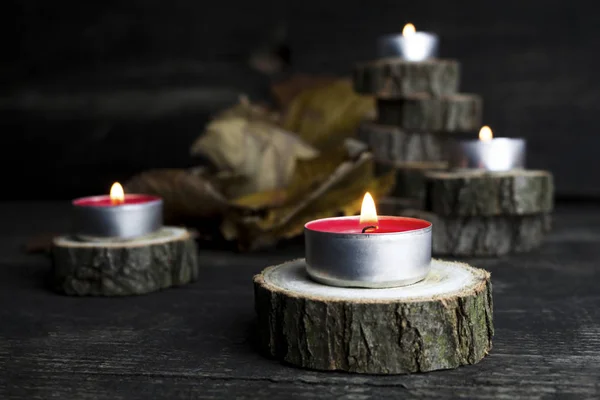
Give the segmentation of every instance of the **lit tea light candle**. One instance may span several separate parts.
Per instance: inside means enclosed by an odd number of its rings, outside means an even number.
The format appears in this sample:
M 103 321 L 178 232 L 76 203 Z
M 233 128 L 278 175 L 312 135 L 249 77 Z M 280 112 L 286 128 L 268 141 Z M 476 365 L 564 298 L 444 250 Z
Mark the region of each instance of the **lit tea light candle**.
M 155 196 L 140 194 L 125 194 L 122 186 L 117 182 L 112 185 L 109 195 L 85 197 L 73 200 L 73 228 L 76 235 L 87 240 L 102 239 L 130 239 L 143 236 L 156 231 L 162 227 L 162 210 L 163 202 L 161 198 Z
M 422 61 L 431 58 L 437 57 L 438 51 L 438 36 L 432 33 L 416 31 L 415 26 L 411 23 L 407 23 L 403 29 L 402 34 L 392 34 L 384 36 L 378 39 L 378 58 L 399 57 L 409 61 Z
M 431 260 L 432 224 L 424 220 L 412 218 L 389 216 L 378 216 L 372 196 L 368 192 L 363 200 L 360 216 L 327 218 L 308 222 L 305 226 L 306 263 L 309 276 L 319 282 L 332 286 L 377 288 L 401 286 L 412 284 L 424 279 L 429 272 Z
M 471 140 L 457 140 L 450 142 L 448 151 L 449 165 L 451 169 L 484 169 L 490 171 L 505 171 L 513 169 L 525 168 L 525 163 L 526 141 L 521 138 L 494 138 L 492 130 L 487 126 L 483 126 L 480 130 L 479 135 L 479 139 Z

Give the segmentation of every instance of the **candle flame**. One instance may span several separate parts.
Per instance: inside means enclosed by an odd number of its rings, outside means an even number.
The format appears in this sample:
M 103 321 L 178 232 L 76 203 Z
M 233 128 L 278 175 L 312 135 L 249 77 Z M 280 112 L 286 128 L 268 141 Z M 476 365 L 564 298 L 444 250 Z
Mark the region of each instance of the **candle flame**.
M 124 202 L 124 190 L 122 186 L 119 182 L 115 182 L 111 187 L 110 191 L 110 195 L 111 203 L 115 205 L 123 204 Z
M 415 26 L 411 23 L 407 23 L 404 27 L 402 31 L 402 35 L 404 36 L 408 36 L 413 34 L 417 31 L 416 30 Z
M 479 134 L 479 139 L 482 141 L 488 141 L 492 139 L 493 138 L 493 134 L 491 128 L 488 126 L 484 126 L 480 129 Z
M 361 208 L 361 211 L 359 223 L 362 224 L 377 224 L 378 220 L 376 208 L 373 198 L 368 191 L 364 196 Z

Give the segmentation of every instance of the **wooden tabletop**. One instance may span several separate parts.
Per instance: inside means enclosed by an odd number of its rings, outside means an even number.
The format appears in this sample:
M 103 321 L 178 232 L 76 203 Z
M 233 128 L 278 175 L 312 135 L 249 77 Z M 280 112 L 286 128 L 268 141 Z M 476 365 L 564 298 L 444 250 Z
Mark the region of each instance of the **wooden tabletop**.
M 200 257 L 204 270 L 199 281 L 188 286 L 138 297 L 116 298 L 78 298 L 55 294 L 47 288 L 46 279 L 51 267 L 46 255 L 24 253 L 23 246 L 32 235 L 48 232 L 64 232 L 68 226 L 68 205 L 53 203 L 0 203 L 0 398 L 124 399 L 233 398 L 335 398 L 358 399 L 399 397 L 512 399 L 519 398 L 600 398 L 600 207 L 579 204 L 561 205 L 555 213 L 555 227 L 542 248 L 530 253 L 496 259 L 471 259 L 469 263 L 492 271 L 496 335 L 492 353 L 479 364 L 454 370 L 399 376 L 370 376 L 302 370 L 265 358 L 255 350 L 252 276 L 267 266 L 303 255 L 302 247 L 295 247 L 249 255 L 201 250 Z

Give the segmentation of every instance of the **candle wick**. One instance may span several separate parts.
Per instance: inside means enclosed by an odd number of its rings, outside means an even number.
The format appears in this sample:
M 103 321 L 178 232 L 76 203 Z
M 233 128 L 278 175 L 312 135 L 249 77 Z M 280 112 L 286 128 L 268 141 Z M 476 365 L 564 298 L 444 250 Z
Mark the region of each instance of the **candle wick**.
M 367 233 L 365 232 L 369 229 L 377 229 L 377 226 L 371 225 L 372 226 L 367 226 L 363 228 L 361 233 Z

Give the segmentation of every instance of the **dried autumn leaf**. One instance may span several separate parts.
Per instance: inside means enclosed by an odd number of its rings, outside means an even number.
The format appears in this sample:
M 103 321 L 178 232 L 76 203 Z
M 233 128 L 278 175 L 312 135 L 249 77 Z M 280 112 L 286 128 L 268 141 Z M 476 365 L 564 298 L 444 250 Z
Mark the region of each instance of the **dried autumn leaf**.
M 320 212 L 334 208 L 339 209 L 343 208 L 353 193 L 359 191 L 364 193 L 362 189 L 367 185 L 372 175 L 372 165 L 370 155 L 365 153 L 356 161 L 349 160 L 342 163 L 333 172 L 327 180 L 306 195 L 298 201 L 287 206 L 272 211 L 267 217 L 256 224 L 261 231 L 276 230 L 285 227 L 288 231 L 287 223 L 299 214 L 308 209 Z
M 240 197 L 231 201 L 231 203 L 245 210 L 259 210 L 269 208 L 282 206 L 287 201 L 288 195 L 285 189 L 279 189 L 277 190 L 273 190 L 254 193 Z
M 246 195 L 231 200 L 231 203 L 249 209 L 258 210 L 284 206 L 302 197 L 307 193 L 313 190 L 327 180 L 342 163 L 348 159 L 347 153 L 343 148 L 339 148 L 310 160 L 298 160 L 296 168 L 288 186 L 283 189 L 259 192 Z
M 133 177 L 124 185 L 127 192 L 151 194 L 161 197 L 164 203 L 163 208 L 165 221 L 179 221 L 183 219 L 188 219 L 219 216 L 223 214 L 231 207 L 225 198 L 212 184 L 203 173 L 192 170 L 178 169 L 158 169 L 144 172 Z
M 225 171 L 233 176 L 240 176 L 246 179 L 242 182 L 229 188 L 228 193 L 236 197 L 246 194 L 262 191 L 278 189 L 286 186 L 293 174 L 297 160 L 311 159 L 317 156 L 318 152 L 310 146 L 306 144 L 295 135 L 268 121 L 260 120 L 249 120 L 245 118 L 233 116 L 216 120 L 207 125 L 205 134 L 195 142 L 192 148 L 192 154 L 201 153 L 210 159 L 221 172 Z
M 282 122 L 283 128 L 297 133 L 303 140 L 319 149 L 324 149 L 334 145 L 339 145 L 345 138 L 353 137 L 361 121 L 368 117 L 375 115 L 375 102 L 373 97 L 359 95 L 354 92 L 351 82 L 347 80 L 337 80 L 336 82 L 323 86 L 303 91 L 292 100 Z
M 325 167 L 326 171 L 323 175 L 326 179 L 318 178 L 307 184 L 300 184 L 306 176 L 310 176 L 308 164 L 303 172 L 299 167 L 296 183 L 299 185 L 294 189 L 290 188 L 292 196 L 288 196 L 288 201 L 284 206 L 267 210 L 265 215 L 258 217 L 254 215 L 240 218 L 233 215 L 226 219 L 222 227 L 222 232 L 227 239 L 237 239 L 240 247 L 252 250 L 271 245 L 281 239 L 290 238 L 301 234 L 305 223 L 314 219 L 342 215 L 352 215 L 358 212 L 365 192 L 370 191 L 376 198 L 384 195 L 394 186 L 394 173 L 387 174 L 377 179 L 373 179 L 373 166 L 371 154 L 365 153 L 359 156 L 357 160 L 345 160 L 334 167 L 332 171 Z M 309 190 L 302 192 L 301 188 L 306 189 L 305 185 L 314 186 Z M 323 166 L 317 165 L 314 170 L 315 174 Z M 299 192 L 304 195 L 298 196 Z
M 380 177 L 369 180 L 367 185 L 362 185 L 342 190 L 333 190 L 330 192 L 319 201 L 314 203 L 308 208 L 299 213 L 289 221 L 286 225 L 272 232 L 270 236 L 276 240 L 283 238 L 291 238 L 302 234 L 304 226 L 307 222 L 315 219 L 339 216 L 357 215 L 360 211 L 364 195 L 367 191 L 377 198 L 384 196 L 392 189 L 395 181 L 393 174 L 387 174 Z M 345 198 L 345 200 L 338 203 L 329 202 L 329 198 L 336 198 L 334 197 Z

